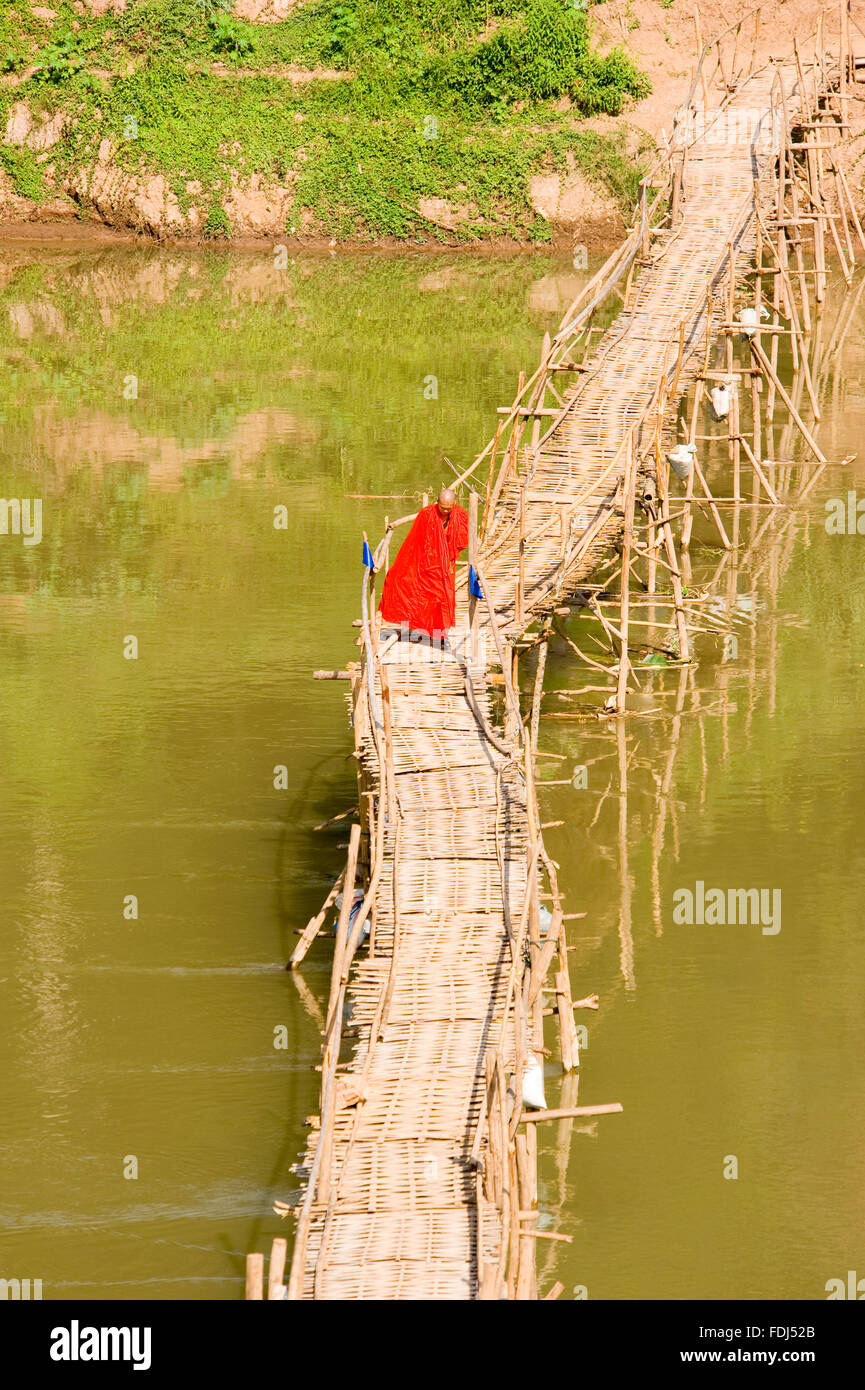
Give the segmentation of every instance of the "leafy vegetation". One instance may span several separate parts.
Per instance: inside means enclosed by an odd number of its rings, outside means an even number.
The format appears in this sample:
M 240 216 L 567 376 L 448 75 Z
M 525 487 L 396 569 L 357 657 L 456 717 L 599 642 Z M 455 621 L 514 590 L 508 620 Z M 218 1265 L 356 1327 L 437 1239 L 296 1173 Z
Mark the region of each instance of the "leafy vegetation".
M 225 13 L 211 15 L 210 24 L 213 34 L 213 47 L 219 53 L 226 53 L 235 58 L 248 58 L 253 54 L 255 47 L 254 35 L 249 25 L 238 23 Z
M 68 34 L 61 37 L 37 55 L 35 78 L 56 83 L 64 82 L 78 74 L 84 66 L 84 57 L 78 44 L 74 38 Z
M 209 208 L 206 235 L 227 236 L 228 190 L 253 174 L 291 188 L 294 203 L 284 230 L 340 236 L 463 239 L 496 234 L 541 242 L 550 230 L 533 209 L 528 189 L 532 174 L 578 168 L 631 209 L 642 170 L 621 134 L 600 134 L 585 123 L 594 114 L 616 115 L 649 90 L 647 82 L 620 47 L 600 56 L 592 46 L 589 16 L 569 0 L 312 0 L 282 22 L 253 27 L 232 17 L 230 0 L 130 0 L 122 14 L 78 17 L 70 0 L 58 0 L 54 31 L 29 16 L 0 18 L 0 66 L 36 68 L 14 87 L 0 84 L 0 121 L 15 99 L 48 111 L 62 107 L 72 118 L 62 142 L 51 153 L 59 179 L 67 169 L 89 167 L 103 138 L 112 140 L 117 162 L 132 172 L 164 174 L 183 209 L 193 196 Z M 418 208 L 422 198 L 445 200 L 461 211 L 458 228 L 446 230 Z M 320 70 L 318 81 L 293 81 L 296 68 Z
M 204 236 L 209 239 L 229 238 L 231 234 L 231 227 L 227 214 L 222 206 L 215 204 L 210 209 L 204 225 Z
M 10 45 L 0 55 L 0 73 L 14 73 L 26 67 L 27 61 L 27 50 L 21 45 Z
M 46 194 L 43 177 L 34 155 L 30 150 L 0 145 L 0 165 L 10 177 L 15 191 L 18 195 L 38 202 L 42 201 Z

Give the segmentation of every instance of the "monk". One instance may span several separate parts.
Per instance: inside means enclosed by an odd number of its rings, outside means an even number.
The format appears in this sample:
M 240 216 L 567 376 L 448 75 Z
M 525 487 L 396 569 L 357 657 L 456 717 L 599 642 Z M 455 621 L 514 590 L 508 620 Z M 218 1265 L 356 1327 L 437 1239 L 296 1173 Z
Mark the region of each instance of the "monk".
M 419 512 L 386 577 L 379 609 L 385 622 L 406 625 L 412 630 L 434 635 L 452 628 L 455 621 L 455 568 L 457 555 L 468 545 L 468 514 L 457 504 L 454 489 L 443 488 L 436 502 Z

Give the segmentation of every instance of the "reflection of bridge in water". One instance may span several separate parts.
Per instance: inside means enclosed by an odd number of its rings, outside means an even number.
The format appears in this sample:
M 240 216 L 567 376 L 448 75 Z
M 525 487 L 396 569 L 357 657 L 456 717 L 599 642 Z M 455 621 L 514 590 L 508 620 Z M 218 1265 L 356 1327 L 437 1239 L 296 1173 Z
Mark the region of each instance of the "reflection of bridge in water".
M 652 828 L 655 927 L 661 928 L 658 869 L 676 813 L 671 788 L 682 719 L 698 712 L 690 655 L 695 630 L 723 631 L 754 616 L 736 610 L 736 567 L 759 556 L 761 536 L 779 515 L 792 543 L 795 514 L 778 510 L 809 491 L 827 463 L 805 420 L 819 417 L 819 324 L 827 283 L 827 238 L 847 280 L 863 236 L 833 151 L 855 67 L 826 56 L 821 34 L 786 61 L 738 71 L 749 16 L 703 50 L 690 95 L 658 170 L 644 182 L 634 229 L 571 306 L 490 442 L 460 480 L 469 487 L 470 561 L 480 581 L 480 599 L 460 585 L 457 623 L 472 639 L 442 651 L 407 646 L 374 619 L 374 575 L 364 572 L 361 661 L 348 670 L 360 800 L 345 870 L 292 956 L 295 968 L 342 890 L 323 1049 L 320 1116 L 299 1171 L 304 1182 L 290 1274 L 284 1286 L 285 1241 L 275 1241 L 268 1282 L 271 1298 L 537 1298 L 537 1292 L 537 1175 L 538 1121 L 561 1121 L 560 1155 L 569 1125 L 621 1107 L 577 1103 L 575 1006 L 597 1007 L 594 996 L 574 1002 L 568 970 L 566 916 L 538 811 L 538 737 L 548 643 L 565 614 L 588 614 L 579 638 L 563 634 L 585 665 L 595 703 L 585 718 L 615 718 L 621 966 L 625 988 L 634 980 L 628 853 L 626 713 L 640 687 L 642 652 L 678 668 L 666 761 L 659 770 Z M 542 1107 L 546 1017 L 558 1018 L 561 1064 L 570 1078 L 559 1110 Z M 723 550 L 715 581 L 690 593 L 688 558 L 695 518 Z M 530 649 L 536 657 L 531 698 L 520 704 L 518 658 Z M 727 459 L 709 480 L 705 444 L 720 428 Z M 596 340 L 595 316 L 615 293 L 623 300 L 612 326 Z M 260 1296 L 262 1256 L 249 1256 L 248 1295 Z M 375 550 L 376 571 L 383 567 L 397 522 Z M 723 612 L 706 603 L 727 584 Z M 713 424 L 705 400 L 719 386 Z M 350 1032 L 354 1052 L 343 1062 L 340 1048 Z M 723 681 L 715 700 L 723 720 Z

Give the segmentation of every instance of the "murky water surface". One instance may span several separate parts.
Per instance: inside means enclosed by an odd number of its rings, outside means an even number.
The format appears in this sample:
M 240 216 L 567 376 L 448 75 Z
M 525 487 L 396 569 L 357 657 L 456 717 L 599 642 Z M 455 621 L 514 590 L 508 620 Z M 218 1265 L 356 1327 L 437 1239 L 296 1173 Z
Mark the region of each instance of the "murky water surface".
M 0 813 L 3 1118 L 0 1127 L 0 1276 L 42 1278 L 45 1297 L 239 1298 L 244 1254 L 283 1229 L 269 1204 L 290 1191 L 306 1115 L 316 1108 L 319 1026 L 328 986 L 329 946 L 316 945 L 300 978 L 280 968 L 342 863 L 345 822 L 314 828 L 351 805 L 354 787 L 342 686 L 310 677 L 351 657 L 362 530 L 380 535 L 384 513 L 401 514 L 471 456 L 584 278 L 563 258 L 299 258 L 280 271 L 269 256 L 15 248 L 0 251 L 0 494 L 42 502 L 42 538 L 0 534 Z M 845 470 L 828 469 L 796 510 L 747 509 L 726 560 L 709 521 L 697 522 L 689 585 L 708 594 L 695 669 L 644 672 L 637 716 L 620 725 L 550 717 L 541 737 L 550 782 L 586 767 L 585 786 L 549 786 L 542 807 L 568 899 L 575 994 L 599 993 L 601 1008 L 576 1015 L 586 1029 L 580 1076 L 562 1082 L 549 1064 L 548 1103 L 622 1101 L 624 1114 L 543 1129 L 542 1224 L 572 1236 L 574 1243 L 538 1242 L 542 1289 L 556 1279 L 591 1298 L 823 1298 L 825 1281 L 863 1265 L 863 899 L 865 536 L 826 534 L 825 501 L 857 488 L 865 458 Z M 852 300 L 843 337 L 833 307 L 819 346 L 825 408 L 820 438 L 833 461 L 861 447 L 865 314 Z M 677 924 L 674 895 L 697 886 L 780 890 L 780 928 Z M 549 712 L 578 715 L 593 697 L 558 693 L 595 683 L 562 642 L 549 663 Z M 776 457 L 806 457 L 778 416 Z M 597 656 L 595 625 L 571 619 L 569 635 Z

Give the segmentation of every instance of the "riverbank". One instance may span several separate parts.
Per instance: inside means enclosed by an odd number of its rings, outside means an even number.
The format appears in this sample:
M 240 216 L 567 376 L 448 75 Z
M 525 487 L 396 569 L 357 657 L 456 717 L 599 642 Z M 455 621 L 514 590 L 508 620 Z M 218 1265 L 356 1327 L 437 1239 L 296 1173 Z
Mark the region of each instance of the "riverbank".
M 553 0 L 346 0 L 202 0 L 58 0 L 0 16 L 0 236 L 56 238 L 65 226 L 177 244 L 286 245 L 289 250 L 346 248 L 417 249 L 607 247 L 625 232 L 640 181 L 690 85 L 698 50 L 693 17 L 672 0 L 608 0 L 585 9 Z M 769 56 L 781 26 L 806 29 L 818 7 L 814 0 L 770 0 L 743 44 Z M 848 170 L 853 198 L 863 207 L 861 155 L 865 121 L 854 103 Z M 702 6 L 703 36 L 723 29 L 731 17 L 721 2 Z
M 585 11 L 556 0 L 469 0 L 458 5 L 445 0 L 297 4 L 279 9 L 226 0 L 65 0 L 52 8 L 36 6 L 0 20 L 0 218 L 10 222 L 91 221 L 165 240 L 289 240 L 296 246 L 348 244 L 455 246 L 500 241 L 517 246 L 553 244 L 561 231 L 615 234 L 633 201 L 648 140 L 614 121 L 651 85 L 621 44 L 596 45 Z
M 0 246 L 42 246 L 75 247 L 122 246 L 144 248 L 158 244 L 174 250 L 227 250 L 262 254 L 262 250 L 274 246 L 274 237 L 247 235 L 216 240 L 192 236 L 173 236 L 155 237 L 147 233 L 109 225 L 93 218 L 55 216 L 51 218 L 0 222 Z M 325 255 L 339 253 L 421 256 L 453 254 L 477 257 L 507 258 L 540 250 L 561 251 L 573 249 L 574 236 L 565 229 L 556 229 L 545 248 L 501 236 L 490 236 L 444 244 L 438 239 L 417 239 L 407 242 L 394 238 L 344 238 L 279 236 L 278 245 L 291 255 L 306 253 Z M 622 220 L 618 216 L 587 221 L 581 227 L 581 246 L 588 255 L 607 254 L 621 239 L 624 229 Z

